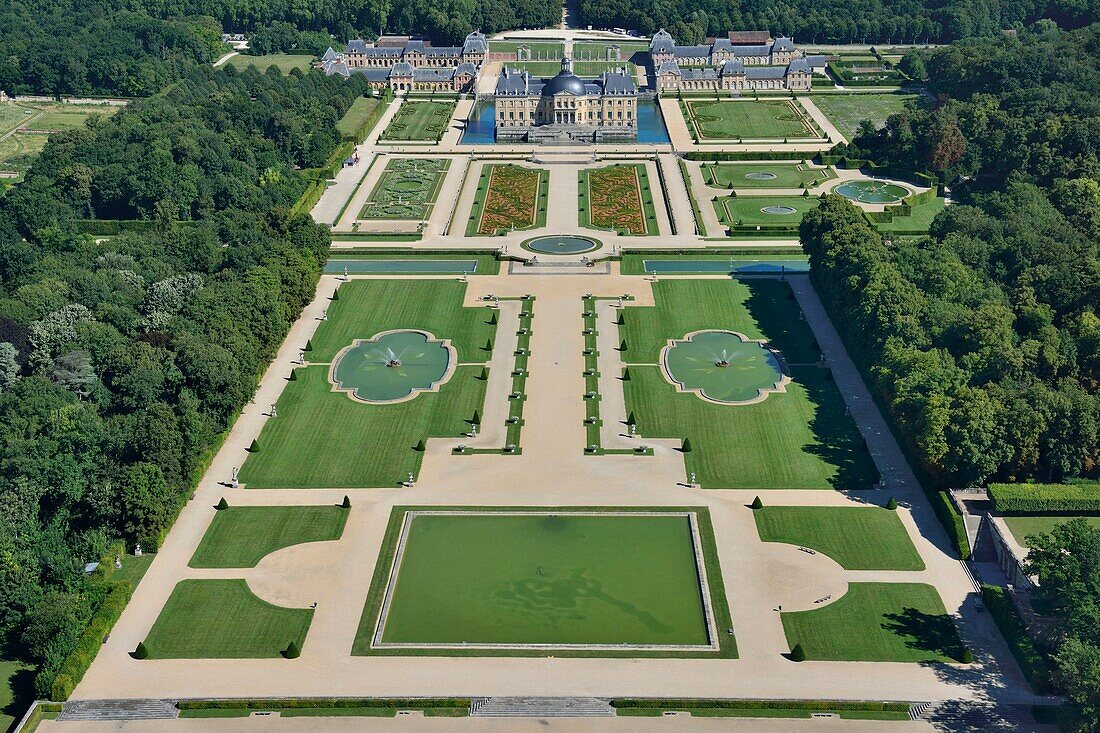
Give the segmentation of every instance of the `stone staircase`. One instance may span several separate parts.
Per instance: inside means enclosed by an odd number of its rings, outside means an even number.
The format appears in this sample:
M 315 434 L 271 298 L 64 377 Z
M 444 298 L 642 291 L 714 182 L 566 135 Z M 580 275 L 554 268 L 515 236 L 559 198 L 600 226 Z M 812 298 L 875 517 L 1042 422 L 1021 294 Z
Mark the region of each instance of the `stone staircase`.
M 607 700 L 584 697 L 490 697 L 473 699 L 470 708 L 470 715 L 477 717 L 528 717 L 539 718 L 562 717 L 603 717 L 614 716 L 615 712 Z
M 958 701 L 944 701 L 930 704 L 926 703 L 910 706 L 910 719 L 925 721 L 932 724 L 937 730 L 955 733 L 971 733 L 1033 731 L 1037 728 L 1029 706 L 1008 704 L 998 705 L 978 702 Z
M 178 717 L 179 713 L 176 700 L 154 699 L 108 699 L 104 700 L 72 700 L 65 702 L 57 720 L 62 721 L 112 721 L 163 719 L 173 719 Z

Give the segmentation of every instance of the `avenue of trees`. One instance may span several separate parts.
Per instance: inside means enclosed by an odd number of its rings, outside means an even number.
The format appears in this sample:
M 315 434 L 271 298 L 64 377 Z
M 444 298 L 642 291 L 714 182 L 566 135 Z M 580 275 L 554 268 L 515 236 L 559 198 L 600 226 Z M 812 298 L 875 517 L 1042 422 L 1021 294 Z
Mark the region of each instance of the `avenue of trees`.
M 363 89 L 345 79 L 192 66 L 166 91 L 93 126 L 55 136 L 23 182 L 0 200 L 0 634 L 5 657 L 17 656 L 39 665 L 36 694 L 49 695 L 54 675 L 103 596 L 103 588 L 81 571 L 118 538 L 152 551 L 188 496 L 207 457 L 254 391 L 260 375 L 313 291 L 330 244 L 328 230 L 304 214 L 287 214 L 306 186 L 296 168 L 321 164 L 337 145 L 334 123 Z M 127 231 L 97 244 L 77 223 L 81 219 L 146 219 L 146 231 Z

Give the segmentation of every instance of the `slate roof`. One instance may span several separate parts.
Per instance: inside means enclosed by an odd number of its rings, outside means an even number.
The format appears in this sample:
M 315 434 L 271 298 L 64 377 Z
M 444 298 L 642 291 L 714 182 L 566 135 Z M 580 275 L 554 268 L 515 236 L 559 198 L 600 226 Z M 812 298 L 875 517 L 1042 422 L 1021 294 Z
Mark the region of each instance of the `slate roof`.
M 583 80 L 570 73 L 566 72 L 549 79 L 532 78 L 528 71 L 506 66 L 498 78 L 495 94 L 499 96 L 539 96 L 545 93 L 549 96 L 564 92 L 576 95 L 596 96 L 602 94 L 618 96 L 633 96 L 637 94 L 637 88 L 632 76 L 620 70 L 604 72 L 599 78 L 592 80 Z
M 788 37 L 782 37 L 782 36 L 774 40 L 773 47 L 773 51 L 793 51 L 797 49 L 792 38 Z
M 663 51 L 671 51 L 675 45 L 673 37 L 665 30 L 661 28 L 652 38 L 650 44 L 650 52 Z
M 665 61 L 660 64 L 656 71 L 656 74 L 660 74 L 669 73 L 677 75 L 682 75 L 678 64 L 674 61 Z
M 824 68 L 827 64 L 826 56 L 822 55 L 810 55 L 805 57 L 805 60 L 811 68 L 817 69 L 818 68 Z
M 477 31 L 467 34 L 462 49 L 463 53 L 487 53 L 488 49 L 487 41 L 485 35 Z
M 689 46 L 681 46 L 677 45 L 672 48 L 672 52 L 675 57 L 682 58 L 697 58 L 710 56 L 711 51 L 711 47 L 703 45 Z
M 788 65 L 788 71 L 792 73 L 797 72 L 812 73 L 812 69 L 810 63 L 804 58 L 795 58 Z
M 745 68 L 746 79 L 781 79 L 785 77 L 787 73 L 787 67 L 777 66 L 750 66 Z

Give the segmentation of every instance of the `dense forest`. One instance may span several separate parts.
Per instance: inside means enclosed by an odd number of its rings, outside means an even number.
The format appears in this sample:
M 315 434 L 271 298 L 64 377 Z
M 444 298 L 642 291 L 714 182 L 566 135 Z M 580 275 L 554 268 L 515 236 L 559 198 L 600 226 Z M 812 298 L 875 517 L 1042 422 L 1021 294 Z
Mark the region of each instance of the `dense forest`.
M 760 29 L 793 36 L 807 43 L 911 43 L 944 42 L 976 35 L 990 35 L 1020 24 L 1029 24 L 1040 18 L 1051 17 L 1067 28 L 1085 25 L 1100 19 L 1100 6 L 1096 1 L 1056 0 L 1051 2 L 1032 0 L 869 0 L 855 4 L 846 0 L 794 0 L 787 2 L 759 1 L 716 4 L 705 0 L 580 0 L 580 23 L 597 27 L 621 27 L 637 29 L 648 35 L 664 27 L 681 43 L 701 43 L 705 38 L 737 29 Z
M 306 186 L 296 168 L 322 163 L 337 147 L 334 124 L 362 90 L 357 82 L 316 75 L 220 71 L 194 65 L 169 89 L 91 127 L 55 136 L 22 184 L 0 199 L 0 514 L 0 633 L 6 651 L 40 665 L 36 693 L 49 696 L 54 677 L 105 591 L 81 572 L 85 563 L 98 560 L 115 537 L 153 549 L 188 495 L 205 458 L 255 389 L 257 380 L 301 308 L 310 300 L 329 246 L 329 232 L 306 216 L 287 214 Z M 97 244 L 74 225 L 78 219 L 149 219 L 148 231 L 126 232 Z

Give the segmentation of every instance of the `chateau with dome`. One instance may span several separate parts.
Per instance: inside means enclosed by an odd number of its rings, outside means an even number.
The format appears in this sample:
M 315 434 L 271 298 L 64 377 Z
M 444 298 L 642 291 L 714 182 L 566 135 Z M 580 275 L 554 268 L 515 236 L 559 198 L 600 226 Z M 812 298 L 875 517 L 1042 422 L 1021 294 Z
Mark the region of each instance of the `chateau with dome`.
M 509 67 L 504 68 L 498 79 L 495 91 L 495 131 L 497 140 L 537 142 L 556 138 L 580 140 L 633 139 L 637 138 L 637 108 L 638 90 L 633 78 L 625 68 L 606 71 L 595 79 L 582 79 L 573 73 L 571 59 L 562 58 L 560 73 L 549 79 L 533 78 L 528 71 Z

